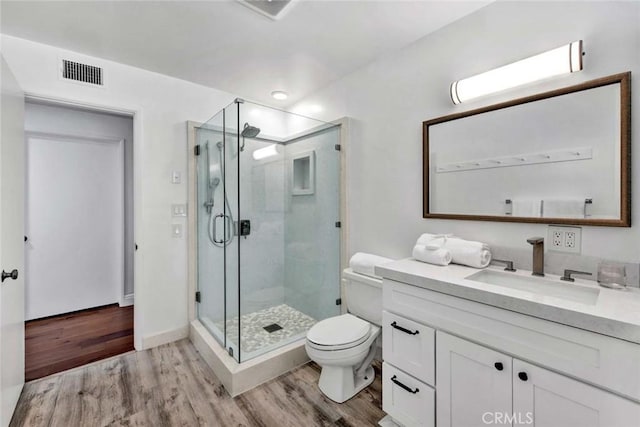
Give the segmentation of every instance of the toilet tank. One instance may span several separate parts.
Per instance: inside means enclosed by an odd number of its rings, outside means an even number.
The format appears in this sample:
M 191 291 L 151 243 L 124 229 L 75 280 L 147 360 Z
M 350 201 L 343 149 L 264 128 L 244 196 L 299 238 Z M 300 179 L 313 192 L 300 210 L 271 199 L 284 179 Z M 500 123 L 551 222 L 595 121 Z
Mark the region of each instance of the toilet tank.
M 382 279 L 367 276 L 353 272 L 351 268 L 343 269 L 342 279 L 346 302 L 347 311 L 356 316 L 379 326 L 382 322 Z

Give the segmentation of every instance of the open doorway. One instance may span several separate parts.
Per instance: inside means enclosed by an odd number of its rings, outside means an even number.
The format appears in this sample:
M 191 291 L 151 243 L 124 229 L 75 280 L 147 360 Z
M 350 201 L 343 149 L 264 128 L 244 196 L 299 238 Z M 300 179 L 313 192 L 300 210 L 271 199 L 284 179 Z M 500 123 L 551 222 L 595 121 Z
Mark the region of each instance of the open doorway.
M 25 184 L 25 316 L 25 380 L 31 380 L 133 350 L 133 272 L 135 246 L 133 224 L 133 116 L 27 100 L 25 107 L 26 179 Z

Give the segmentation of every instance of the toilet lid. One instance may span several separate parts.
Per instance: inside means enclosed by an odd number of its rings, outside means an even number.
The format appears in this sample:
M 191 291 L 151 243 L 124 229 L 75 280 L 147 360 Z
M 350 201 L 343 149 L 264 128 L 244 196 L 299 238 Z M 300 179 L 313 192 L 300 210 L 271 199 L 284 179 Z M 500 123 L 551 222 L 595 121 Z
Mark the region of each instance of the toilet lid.
M 371 327 L 370 323 L 350 314 L 345 314 L 326 319 L 319 322 L 310 329 L 307 334 L 307 339 L 313 343 L 318 345 L 335 347 L 350 344 L 356 345 L 365 340 L 369 337 Z

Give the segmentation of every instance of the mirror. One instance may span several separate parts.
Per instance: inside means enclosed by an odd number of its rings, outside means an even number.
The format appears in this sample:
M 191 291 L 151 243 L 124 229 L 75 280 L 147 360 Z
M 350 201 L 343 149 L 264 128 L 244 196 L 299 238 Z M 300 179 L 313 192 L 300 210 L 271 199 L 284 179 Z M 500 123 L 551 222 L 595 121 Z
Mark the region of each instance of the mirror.
M 630 71 L 552 91 L 478 109 L 437 118 L 423 123 L 423 218 L 431 218 L 630 227 Z

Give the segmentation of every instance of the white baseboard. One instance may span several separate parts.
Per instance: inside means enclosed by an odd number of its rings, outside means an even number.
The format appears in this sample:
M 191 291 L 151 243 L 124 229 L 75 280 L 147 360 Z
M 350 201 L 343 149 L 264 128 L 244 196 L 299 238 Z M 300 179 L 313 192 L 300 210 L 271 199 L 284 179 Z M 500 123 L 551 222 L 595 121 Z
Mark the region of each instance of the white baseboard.
M 119 302 L 119 306 L 122 307 L 130 306 L 134 304 L 134 295 L 135 294 L 132 293 L 121 296 L 121 298 Z
M 142 337 L 142 349 L 148 349 L 187 338 L 189 335 L 189 325 L 184 326 L 176 329 L 166 331 L 156 334 Z

